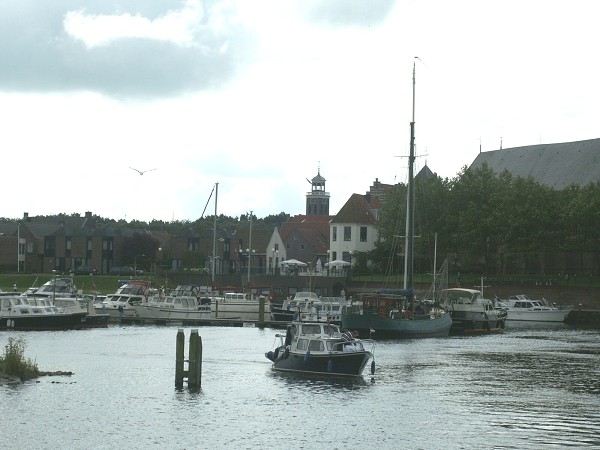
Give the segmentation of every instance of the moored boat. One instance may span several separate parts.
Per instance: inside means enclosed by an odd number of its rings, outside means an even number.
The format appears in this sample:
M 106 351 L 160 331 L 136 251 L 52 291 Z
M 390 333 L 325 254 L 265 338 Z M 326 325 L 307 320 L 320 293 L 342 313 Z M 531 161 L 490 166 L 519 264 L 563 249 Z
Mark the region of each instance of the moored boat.
M 0 329 L 23 330 L 40 330 L 38 331 L 75 329 L 80 328 L 85 319 L 87 311 L 70 312 L 54 305 L 51 299 L 46 297 L 34 298 L 29 298 L 24 295 L 0 296 Z
M 232 319 L 248 321 L 258 321 L 262 312 L 263 317 L 268 317 L 270 313 L 270 307 L 266 298 L 262 296 L 256 297 L 249 293 L 235 292 L 227 292 L 221 297 L 206 297 L 211 299 L 211 308 L 216 318 L 223 319 Z
M 135 318 L 136 314 L 134 306 L 143 302 L 147 302 L 150 291 L 150 281 L 131 280 L 125 283 L 118 288 L 114 294 L 109 294 L 103 302 L 94 304 L 97 313 L 103 314 L 108 313 L 111 318 Z
M 271 306 L 271 317 L 274 321 L 285 322 L 290 322 L 294 320 L 294 317 L 302 321 L 330 322 L 329 323 L 341 324 L 341 314 L 349 307 L 359 305 L 343 297 L 319 297 L 315 292 L 305 291 L 300 291 L 295 294 L 293 298 L 285 300 L 280 307 L 275 307 Z
M 414 150 L 415 130 L 414 112 L 415 108 L 415 67 L 413 64 L 413 113 L 411 126 L 410 150 L 408 161 L 408 171 L 406 217 L 405 266 L 404 264 L 405 276 L 404 289 L 381 289 L 373 293 L 364 295 L 358 299 L 362 301 L 362 312 L 353 310 L 342 315 L 342 327 L 346 329 L 358 330 L 362 333 L 370 333 L 373 329 L 378 337 L 411 338 L 434 337 L 441 337 L 449 335 L 452 322 L 450 315 L 441 308 L 433 307 L 422 313 L 415 311 L 415 301 L 413 281 L 414 218 L 414 178 L 413 173 L 415 154 Z
M 333 376 L 362 376 L 365 367 L 369 360 L 373 358 L 373 341 L 356 339 L 350 332 L 342 333 L 337 325 L 318 322 L 304 322 L 296 321 L 288 325 L 286 334 L 276 334 L 280 341 L 274 350 L 264 354 L 272 363 L 273 370 L 287 372 Z M 371 365 L 371 374 L 375 371 L 374 359 Z
M 80 297 L 57 297 L 53 299 L 54 305 L 68 313 L 78 313 L 83 312 L 85 315 L 78 328 L 106 328 L 109 322 L 110 316 L 108 313 L 101 313 L 97 312 L 94 306 L 94 296 L 84 295 Z
M 570 310 L 571 309 L 560 309 L 552 305 L 544 299 L 540 300 L 532 300 L 525 294 L 511 295 L 507 300 L 496 300 L 496 308 L 507 311 L 506 321 L 549 322 L 564 322 Z
M 504 329 L 507 313 L 503 310 L 495 309 L 493 302 L 491 300 L 483 298 L 481 291 L 476 289 L 456 288 L 449 288 L 442 291 L 441 295 L 440 306 L 449 311 L 452 319 L 451 333 L 456 334 L 470 334 L 498 332 Z
M 179 285 L 166 296 L 162 295 L 157 296 L 151 301 L 134 305 L 135 314 L 137 319 L 159 322 L 184 321 L 189 321 L 213 318 L 215 316 L 211 308 L 211 299 L 205 296 L 201 286 L 194 285 Z

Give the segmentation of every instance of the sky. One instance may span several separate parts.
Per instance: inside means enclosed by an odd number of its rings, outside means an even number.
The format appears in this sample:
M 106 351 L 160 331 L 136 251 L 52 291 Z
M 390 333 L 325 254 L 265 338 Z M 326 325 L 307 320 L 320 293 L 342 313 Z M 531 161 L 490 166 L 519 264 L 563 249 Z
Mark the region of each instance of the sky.
M 326 180 L 326 191 L 330 193 L 330 214 L 335 214 L 353 193 L 365 194 L 376 179 L 391 184 L 406 181 L 413 103 L 413 67 L 415 72 L 415 173 L 426 164 L 442 178 L 454 178 L 484 150 L 599 138 L 600 62 L 598 55 L 600 3 L 594 0 L 553 1 L 339 0 L 52 0 L 0 0 L 0 145 L 2 156 L 0 217 L 19 218 L 26 212 L 31 216 L 87 212 L 117 220 L 192 221 L 215 213 L 213 189 L 218 182 L 217 213 L 235 217 L 251 212 L 259 218 L 278 213 L 304 214 L 309 181 L 319 172 Z

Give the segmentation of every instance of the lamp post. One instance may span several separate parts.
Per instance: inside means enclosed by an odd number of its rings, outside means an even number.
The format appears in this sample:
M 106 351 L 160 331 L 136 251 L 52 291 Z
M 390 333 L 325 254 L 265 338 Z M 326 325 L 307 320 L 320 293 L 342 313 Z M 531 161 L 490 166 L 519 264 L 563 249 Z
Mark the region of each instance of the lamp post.
M 329 268 L 330 256 L 331 251 L 329 248 L 327 251 L 327 265 L 326 263 L 327 271 L 327 276 L 329 276 L 329 272 L 330 266 Z
M 250 211 L 249 216 L 249 247 L 247 251 L 248 251 L 248 283 L 250 282 L 251 268 L 251 252 L 250 254 L 252 247 L 252 211 Z
M 248 276 L 247 274 L 248 279 L 248 283 L 250 282 L 251 272 L 251 257 L 254 252 L 255 254 L 255 250 L 248 248 L 246 250 L 248 254 Z

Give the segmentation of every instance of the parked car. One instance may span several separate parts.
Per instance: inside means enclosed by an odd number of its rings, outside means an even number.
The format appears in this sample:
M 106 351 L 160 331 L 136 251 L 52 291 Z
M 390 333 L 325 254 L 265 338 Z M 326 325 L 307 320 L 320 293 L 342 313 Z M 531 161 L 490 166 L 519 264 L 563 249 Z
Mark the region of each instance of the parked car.
M 131 275 L 129 276 L 138 275 L 143 275 L 144 271 L 140 269 L 137 269 L 137 270 L 132 267 L 128 266 L 125 266 L 121 267 L 112 267 L 109 274 L 122 276 L 123 275 Z
M 77 275 L 81 275 L 96 274 L 97 270 L 96 267 L 87 265 L 82 265 L 71 271 L 72 272 Z

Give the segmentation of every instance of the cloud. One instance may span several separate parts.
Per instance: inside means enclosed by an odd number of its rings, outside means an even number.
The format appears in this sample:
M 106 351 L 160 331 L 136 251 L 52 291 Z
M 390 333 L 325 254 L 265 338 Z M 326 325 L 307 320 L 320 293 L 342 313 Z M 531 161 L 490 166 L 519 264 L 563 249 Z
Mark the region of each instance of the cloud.
M 106 11 L 105 1 L 87 2 L 84 10 L 80 8 L 81 2 L 57 0 L 50 5 L 29 0 L 10 4 L 0 19 L 0 52 L 3 56 L 3 63 L 0 68 L 0 90 L 7 92 L 43 92 L 92 91 L 115 97 L 152 98 L 175 96 L 191 91 L 199 91 L 222 85 L 235 78 L 239 67 L 252 57 L 252 37 L 235 19 L 235 13 L 222 2 L 191 0 L 179 3 L 178 9 L 170 9 L 162 2 L 153 2 L 153 9 L 142 9 L 139 2 L 128 3 L 129 10 Z
M 391 12 L 397 0 L 330 0 L 326 1 L 318 0 L 310 2 L 306 2 L 305 5 L 308 9 L 308 17 L 317 23 L 324 23 L 328 25 L 339 26 L 365 26 L 378 25 L 386 19 Z

